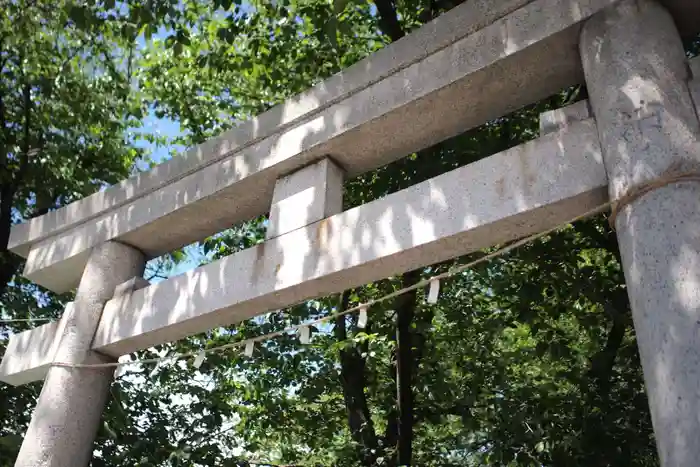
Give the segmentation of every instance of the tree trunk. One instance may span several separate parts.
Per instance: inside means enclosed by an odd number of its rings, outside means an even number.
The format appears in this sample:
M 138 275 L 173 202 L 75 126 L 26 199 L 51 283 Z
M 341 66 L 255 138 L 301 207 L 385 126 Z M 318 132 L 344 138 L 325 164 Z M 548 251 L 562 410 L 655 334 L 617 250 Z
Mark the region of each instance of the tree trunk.
M 416 292 L 414 291 L 398 298 L 397 317 L 397 390 L 398 412 L 398 436 L 397 457 L 398 465 L 405 466 L 410 466 L 412 462 L 413 423 L 414 419 L 413 412 L 412 372 L 414 365 L 413 350 L 414 340 L 410 328 L 414 318 L 416 303 Z M 419 281 L 420 277 L 419 271 L 412 271 L 403 275 L 403 287 L 412 285 Z
M 405 34 L 399 22 L 395 6 L 392 0 L 375 0 L 375 3 L 379 17 L 379 26 L 382 32 L 391 38 L 392 43 L 402 38 Z
M 0 189 L 0 299 L 4 294 L 9 282 L 16 273 L 18 269 L 20 262 L 17 257 L 7 250 L 12 223 L 12 211 L 15 189 L 9 184 L 5 184 Z
M 358 446 L 358 456 L 364 465 L 372 465 L 376 461 L 378 442 L 370 414 L 365 392 L 366 384 L 366 370 L 365 361 L 356 347 L 347 347 L 340 351 L 340 377 L 351 436 Z M 336 318 L 336 325 L 334 330 L 337 341 L 341 342 L 347 339 L 346 322 L 346 316 Z M 348 302 L 348 293 L 342 293 L 339 299 L 339 311 L 346 309 Z

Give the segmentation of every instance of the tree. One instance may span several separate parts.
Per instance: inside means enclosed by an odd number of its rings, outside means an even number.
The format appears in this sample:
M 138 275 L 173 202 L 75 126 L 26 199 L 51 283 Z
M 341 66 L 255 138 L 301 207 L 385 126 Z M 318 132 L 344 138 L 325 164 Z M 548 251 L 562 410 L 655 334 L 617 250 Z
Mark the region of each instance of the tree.
M 38 215 L 92 193 L 105 184 L 112 184 L 127 176 L 140 151 L 128 142 L 127 129 L 139 125 L 143 109 L 130 89 L 131 65 L 128 46 L 124 49 L 116 25 L 109 22 L 85 24 L 87 11 L 67 3 L 50 5 L 42 2 L 20 1 L 4 3 L 0 35 L 1 71 L 0 94 L 0 177 L 3 186 L 0 195 L 0 283 L 4 289 L 20 265 L 17 257 L 6 252 L 11 224 Z
M 658 464 L 615 235 L 601 217 L 573 225 L 519 250 L 443 282 L 440 302 L 430 306 L 421 290 L 371 308 L 368 326 L 362 330 L 353 316 L 314 329 L 313 345 L 302 346 L 292 334 L 261 343 L 251 359 L 233 352 L 209 355 L 197 372 L 185 361 L 135 369 L 115 383 L 96 448 L 95 466 L 294 465 L 513 465 L 649 466 Z M 458 3 L 438 0 L 379 0 L 375 2 L 302 0 L 219 2 L 135 2 L 103 27 L 147 38 L 143 53 L 134 59 L 134 81 L 157 115 L 179 120 L 184 130 L 178 143 L 194 145 L 276 104 L 353 63 Z M 539 112 L 585 97 L 585 89 L 575 88 L 347 182 L 345 189 L 346 208 L 361 204 L 536 137 Z M 144 352 L 136 357 L 199 349 L 267 333 L 361 303 L 483 254 L 478 253 L 302 304 Z M 201 242 L 207 260 L 214 260 L 264 240 L 264 216 L 235 226 Z M 0 406 L 18 420 L 0 433 L 14 447 L 38 387 L 2 389 Z M 37 307 L 32 293 L 14 288 L 17 298 L 7 308 Z M 32 202 L 13 201 L 24 209 L 22 216 L 28 217 Z M 100 4 L 83 15 L 94 24 Z M 154 37 L 163 23 L 167 32 Z M 32 199 L 29 193 L 14 199 Z
M 98 18 L 91 9 L 68 2 L 40 2 L 29 0 L 1 1 L 0 12 L 0 314 L 3 318 L 58 317 L 62 311 L 65 299 L 40 289 L 17 275 L 23 264 L 21 259 L 8 251 L 8 240 L 12 224 L 40 215 L 88 195 L 106 185 L 113 184 L 128 176 L 135 161 L 145 154 L 136 145 L 130 130 L 139 127 L 144 107 L 131 84 L 133 65 L 134 37 L 124 38 L 124 20 L 116 17 L 107 22 L 108 11 L 104 9 Z M 40 385 L 12 388 L 2 384 L 0 388 L 0 405 L 3 417 L 0 426 L 0 460 L 12 459 L 21 440 L 20 435 L 27 423 Z M 28 323 L 0 324 L 0 347 L 4 348 L 8 332 L 17 332 L 33 325 Z

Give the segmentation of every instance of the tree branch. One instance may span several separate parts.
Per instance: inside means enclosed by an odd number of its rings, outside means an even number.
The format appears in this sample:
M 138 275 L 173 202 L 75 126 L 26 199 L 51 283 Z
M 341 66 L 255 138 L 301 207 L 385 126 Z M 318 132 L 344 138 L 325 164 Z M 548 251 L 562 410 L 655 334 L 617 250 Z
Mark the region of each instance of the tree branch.
M 20 155 L 20 166 L 14 178 L 15 193 L 22 183 L 28 167 L 29 163 L 31 144 L 31 110 L 32 105 L 31 98 L 31 86 L 29 82 L 25 82 L 23 89 L 24 113 L 24 131 L 21 154 Z
M 411 465 L 412 459 L 413 423 L 414 421 L 413 410 L 412 373 L 416 362 L 412 354 L 413 338 L 411 331 L 416 305 L 416 290 L 397 298 L 397 391 L 398 413 L 398 442 L 397 457 L 398 465 Z M 420 271 L 414 270 L 404 274 L 402 284 L 405 288 L 420 281 Z
M 384 436 L 384 445 L 388 448 L 397 448 L 394 454 L 395 460 L 390 464 L 411 465 L 414 415 L 412 384 L 412 377 L 413 369 L 417 367 L 418 361 L 412 350 L 415 342 L 411 332 L 411 326 L 417 302 L 417 289 L 396 297 L 394 303 L 397 319 L 397 329 L 396 336 L 397 344 L 394 359 L 397 368 L 392 374 L 397 390 L 397 405 L 395 410 L 390 411 Z M 406 287 L 416 283 L 420 280 L 420 270 L 415 270 L 404 273 L 401 286 Z
M 19 259 L 7 250 L 12 223 L 11 215 L 15 190 L 13 184 L 9 183 L 2 183 L 0 186 L 0 297 L 2 297 L 9 282 L 16 273 L 19 267 L 20 263 Z
M 4 101 L 2 93 L 2 89 L 0 89 L 0 184 L 4 184 L 8 181 L 12 178 L 7 168 L 8 162 L 7 160 L 8 154 L 8 143 L 6 121 L 6 114 Z
M 8 147 L 6 112 L 5 104 L 2 87 L 0 87 L 0 136 L 1 140 L 0 147 L 0 168 L 6 167 L 7 147 Z M 4 69 L 7 58 L 5 58 L 0 61 L 0 82 L 1 82 Z M 4 47 L 5 36 L 3 35 L 0 39 L 0 55 L 2 55 L 2 50 Z M 0 183 L 4 182 L 1 177 L 9 175 L 0 173 Z
M 16 274 L 20 261 L 7 249 L 12 225 L 12 210 L 15 196 L 22 183 L 29 164 L 31 112 L 31 88 L 30 83 L 26 81 L 23 88 L 24 114 L 24 137 L 20 156 L 20 164 L 16 173 L 11 176 L 11 180 L 2 183 L 0 187 L 0 297 L 3 295 L 10 280 Z
M 366 366 L 365 361 L 355 347 L 345 347 L 340 352 L 340 362 L 341 368 L 340 377 L 349 425 L 352 437 L 359 448 L 359 457 L 364 465 L 372 465 L 376 460 L 378 442 L 365 393 L 366 383 Z M 335 337 L 338 342 L 342 342 L 347 339 L 346 316 L 341 316 L 336 319 L 334 331 Z M 348 303 L 348 292 L 340 294 L 338 301 L 338 311 L 346 310 Z
M 379 16 L 379 26 L 382 32 L 391 38 L 392 42 L 396 41 L 402 38 L 405 34 L 399 22 L 396 9 L 393 0 L 374 0 Z
M 619 349 L 621 347 L 627 327 L 631 324 L 631 315 L 625 289 L 620 288 L 614 291 L 612 299 L 605 304 L 608 314 L 612 316 L 613 322 L 607 337 L 605 346 L 591 358 L 591 366 L 588 372 L 589 380 L 593 382 L 595 388 L 594 393 L 599 396 L 606 397 L 609 393 L 612 374 Z
M 608 314 L 612 316 L 613 322 L 608 333 L 604 347 L 592 357 L 590 368 L 581 384 L 581 391 L 586 400 L 586 413 L 579 414 L 583 417 L 583 427 L 581 438 L 583 449 L 591 453 L 599 462 L 590 462 L 590 465 L 610 465 L 609 450 L 601 449 L 606 435 L 606 410 L 612 389 L 615 362 L 617 358 L 618 352 L 622 345 L 627 328 L 631 323 L 631 314 L 629 308 L 625 289 L 620 288 L 615 291 L 611 302 L 606 303 Z

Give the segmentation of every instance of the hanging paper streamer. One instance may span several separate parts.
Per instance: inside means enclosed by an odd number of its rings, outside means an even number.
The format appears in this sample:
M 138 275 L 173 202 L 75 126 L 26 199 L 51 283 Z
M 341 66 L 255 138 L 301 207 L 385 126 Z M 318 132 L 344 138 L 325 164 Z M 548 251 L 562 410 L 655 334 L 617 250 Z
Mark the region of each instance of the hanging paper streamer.
M 299 337 L 301 344 L 306 344 L 304 345 L 310 344 L 311 340 L 311 331 L 309 327 L 308 326 L 304 326 L 298 329 Z
M 200 351 L 196 356 L 194 360 L 193 361 L 193 366 L 195 369 L 199 369 L 203 363 L 205 359 L 206 354 L 205 351 Z
M 244 354 L 247 357 L 252 357 L 254 351 L 254 347 L 255 345 L 254 341 L 251 341 L 247 343 L 245 347 Z
M 357 324 L 358 328 L 363 329 L 366 327 L 368 319 L 367 310 L 367 306 L 362 306 L 360 309 Z
M 427 303 L 432 304 L 438 303 L 437 302 L 439 294 L 440 285 L 439 280 L 435 279 L 430 282 L 429 294 L 428 295 L 427 299 Z

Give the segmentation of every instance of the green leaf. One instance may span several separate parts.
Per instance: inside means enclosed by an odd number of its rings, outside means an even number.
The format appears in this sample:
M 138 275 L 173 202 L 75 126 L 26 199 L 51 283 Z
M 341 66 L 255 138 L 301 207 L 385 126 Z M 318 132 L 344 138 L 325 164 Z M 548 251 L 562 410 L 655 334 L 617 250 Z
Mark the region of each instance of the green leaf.
M 351 0 L 333 0 L 333 7 L 334 15 L 338 15 L 343 12 L 347 5 Z

